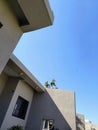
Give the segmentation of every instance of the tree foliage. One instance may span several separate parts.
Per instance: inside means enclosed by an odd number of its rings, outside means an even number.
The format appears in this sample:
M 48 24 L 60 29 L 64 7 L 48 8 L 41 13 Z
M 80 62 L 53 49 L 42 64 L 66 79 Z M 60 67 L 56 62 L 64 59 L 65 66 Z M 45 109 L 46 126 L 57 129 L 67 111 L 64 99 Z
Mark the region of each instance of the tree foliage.
M 55 79 L 51 79 L 53 80 L 49 83 L 47 80 L 44 85 L 45 85 L 46 88 L 58 89 L 55 82 L 57 81 Z
M 48 81 L 45 82 L 45 87 L 48 88 L 50 88 L 50 83 L 49 85 Z
M 52 87 L 57 85 L 54 83 L 56 82 L 54 78 L 50 83 L 50 84 Z

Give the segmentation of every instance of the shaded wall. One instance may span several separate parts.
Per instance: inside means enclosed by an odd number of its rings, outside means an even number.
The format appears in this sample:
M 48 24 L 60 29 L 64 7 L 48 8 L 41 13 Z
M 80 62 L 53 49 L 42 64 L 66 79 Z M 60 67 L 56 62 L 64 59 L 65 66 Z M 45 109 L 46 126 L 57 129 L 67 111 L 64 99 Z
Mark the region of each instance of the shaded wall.
M 43 123 L 43 119 L 53 119 L 55 121 L 54 126 L 54 127 L 59 129 L 60 130 L 76 130 L 76 126 L 75 103 L 75 97 L 73 92 L 64 91 L 55 89 L 46 89 L 48 90 L 44 92 L 46 93 L 38 94 L 40 93 L 35 93 L 34 95 L 34 99 L 33 99 L 31 108 L 27 124 L 26 129 L 27 130 L 42 130 Z
M 4 88 L 8 78 L 9 77 L 5 74 L 3 72 L 0 76 L 0 96 Z
M 14 92 L 12 97 L 11 98 L 9 106 L 7 110 L 6 109 L 6 114 L 3 121 L 1 128 L 1 130 L 7 130 L 7 128 L 9 128 L 14 125 L 18 125 L 17 124 L 22 126 L 25 127 L 25 126 L 29 112 L 31 104 L 33 97 L 33 89 L 23 81 L 22 80 L 18 81 L 18 82 L 16 86 L 16 88 Z M 25 119 L 21 119 L 17 117 L 13 116 L 12 117 L 12 113 L 14 109 L 16 102 L 18 98 L 18 96 L 20 96 L 29 102 L 29 103 L 26 114 Z M 13 81 L 9 83 L 13 86 L 15 86 L 15 81 L 13 79 Z M 11 91 L 10 87 L 8 85 L 8 91 Z
M 8 79 L 2 92 L 0 96 L 0 127 L 2 123 L 6 114 L 6 112 L 8 108 L 12 97 L 14 93 L 14 91 L 17 85 L 18 81 L 18 79 L 17 78 L 9 77 L 8 78 Z

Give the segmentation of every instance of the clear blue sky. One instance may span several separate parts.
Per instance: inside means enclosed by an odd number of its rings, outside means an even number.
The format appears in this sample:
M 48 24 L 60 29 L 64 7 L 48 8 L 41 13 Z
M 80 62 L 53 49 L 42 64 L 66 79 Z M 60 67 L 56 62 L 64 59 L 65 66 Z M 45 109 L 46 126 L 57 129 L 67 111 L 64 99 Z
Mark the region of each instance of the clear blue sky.
M 94 123 L 98 124 L 98 1 L 96 0 L 50 0 L 51 7 L 54 13 L 55 17 L 53 26 L 52 26 L 42 29 L 28 33 L 25 33 L 19 42 L 19 43 L 14 52 L 14 53 L 21 61 L 43 85 L 46 80 L 51 81 L 54 77 L 56 81 L 56 85 L 60 88 L 58 89 L 64 89 L 68 90 L 75 91 L 76 95 L 76 109 L 77 113 L 84 114 L 86 119 L 90 120 Z

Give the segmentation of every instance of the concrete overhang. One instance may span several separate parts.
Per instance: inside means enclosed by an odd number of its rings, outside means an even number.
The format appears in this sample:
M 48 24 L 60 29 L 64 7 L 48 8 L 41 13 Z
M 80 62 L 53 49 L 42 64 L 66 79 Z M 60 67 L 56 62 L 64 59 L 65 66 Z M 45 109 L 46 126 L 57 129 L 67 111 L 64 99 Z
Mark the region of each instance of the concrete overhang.
M 34 89 L 35 91 L 40 92 L 44 92 L 45 90 L 45 89 L 39 81 L 33 76 L 21 62 L 13 55 L 12 54 L 4 70 L 5 73 L 9 76 L 16 77 L 22 79 Z
M 51 10 L 48 0 L 7 0 L 7 1 L 16 17 L 23 32 L 27 32 L 39 29 L 45 27 L 46 27 L 53 24 L 54 16 L 53 17 L 53 12 Z

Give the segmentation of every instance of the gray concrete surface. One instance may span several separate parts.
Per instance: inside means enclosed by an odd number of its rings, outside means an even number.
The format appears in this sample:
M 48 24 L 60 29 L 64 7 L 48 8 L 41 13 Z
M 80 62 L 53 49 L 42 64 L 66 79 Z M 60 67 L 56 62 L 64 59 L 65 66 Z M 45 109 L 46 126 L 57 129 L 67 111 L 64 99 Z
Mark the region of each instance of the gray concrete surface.
M 43 120 L 46 119 L 53 119 L 54 121 L 54 127 L 59 129 L 60 130 L 76 130 L 76 125 L 75 104 L 75 97 L 74 92 L 65 91 L 61 90 L 53 89 L 47 89 L 47 91 L 44 91 L 46 92 L 42 94 L 34 93 L 34 97 L 33 99 L 31 108 L 28 120 L 26 127 L 26 130 L 42 130 L 43 124 Z
M 79 130 L 85 130 L 85 120 L 84 115 L 80 114 L 76 114 L 76 129 Z

